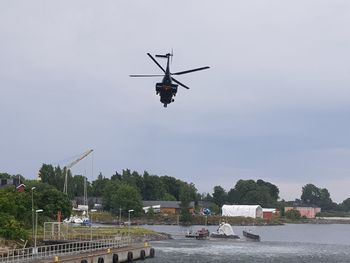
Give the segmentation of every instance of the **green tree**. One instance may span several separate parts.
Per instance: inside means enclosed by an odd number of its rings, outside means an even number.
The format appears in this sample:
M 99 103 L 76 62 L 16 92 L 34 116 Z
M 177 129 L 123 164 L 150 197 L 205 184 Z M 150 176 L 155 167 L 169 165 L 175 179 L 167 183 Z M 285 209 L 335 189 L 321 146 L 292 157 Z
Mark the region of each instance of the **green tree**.
M 260 186 L 264 186 L 268 188 L 268 191 L 271 197 L 276 201 L 278 200 L 279 196 L 279 188 L 275 185 L 269 182 L 266 182 L 260 179 L 258 180 L 257 181 L 257 185 Z
M 41 181 L 55 187 L 58 191 L 63 191 L 65 179 L 66 171 L 67 173 L 67 183 L 68 187 L 67 192 L 71 197 L 72 195 L 72 190 L 70 186 L 72 182 L 72 175 L 70 170 L 67 171 L 65 166 L 62 171 L 61 167 L 60 169 L 60 166 L 54 167 L 50 164 L 51 165 L 45 164 L 43 164 L 39 171 L 39 176 L 41 179 Z
M 76 197 L 84 196 L 84 189 L 85 179 L 86 181 L 87 192 L 88 196 L 92 196 L 92 187 L 90 183 L 85 176 L 80 175 L 76 175 L 72 177 L 72 178 L 69 189 L 70 195 L 69 195 L 72 200 L 75 196 Z
M 113 182 L 115 182 L 115 180 L 111 180 L 107 178 L 102 177 L 98 177 L 98 179 L 92 182 L 92 193 L 91 195 L 95 197 L 102 197 L 104 194 L 106 186 Z
M 142 198 L 145 200 L 161 200 L 164 196 L 166 192 L 165 188 L 161 179 L 157 176 L 152 175 L 144 174 L 143 179 L 143 185 Z
M 169 193 L 165 193 L 162 199 L 164 201 L 177 201 L 175 197 Z
M 330 199 L 330 194 L 326 188 L 319 188 L 312 184 L 308 184 L 304 186 L 303 185 L 302 191 L 301 200 L 306 204 L 319 206 L 322 210 L 327 210 L 331 209 L 335 206 L 334 205 L 331 198 Z
M 312 184 L 308 184 L 302 187 L 302 191 L 301 200 L 306 204 L 312 204 L 317 205 L 315 204 L 319 203 L 320 197 L 321 196 L 320 189 L 314 185 Z
M 239 194 L 237 190 L 233 188 L 231 188 L 228 193 L 227 200 L 230 204 L 238 204 L 240 199 L 239 198 Z
M 190 203 L 193 199 L 193 190 L 192 190 L 190 185 L 186 184 L 185 184 L 181 187 L 180 192 L 180 208 L 181 212 L 180 217 L 181 222 L 186 223 L 191 222 L 192 217 L 191 216 L 189 212 L 190 204 Z
M 176 198 L 176 200 L 180 200 L 180 191 L 181 187 L 186 183 L 182 181 L 170 176 L 161 176 L 160 178 L 162 181 L 166 192 L 170 194 Z
M 220 207 L 227 202 L 228 198 L 228 196 L 225 190 L 220 186 L 215 186 L 214 189 L 214 191 L 212 195 L 213 197 L 213 202 Z
M 279 191 L 277 187 L 270 183 L 259 180 L 256 182 L 253 180 L 239 180 L 236 184 L 235 188 L 234 197 L 236 201 L 237 199 L 239 204 L 244 204 L 249 205 L 258 204 L 264 207 L 273 207 L 277 205 L 277 200 Z M 272 192 L 273 196 L 270 196 Z
M 111 211 L 115 213 L 121 208 L 125 211 L 132 210 L 134 210 L 135 215 L 137 215 L 141 213 L 142 209 L 142 202 L 141 197 L 138 191 L 135 187 L 125 184 L 121 184 L 116 190 L 116 191 L 112 193 L 111 198 L 110 207 L 111 205 Z
M 342 210 L 347 212 L 350 211 L 350 198 L 345 199 L 343 202 L 342 202 L 340 206 Z
M 110 180 L 106 186 L 104 188 L 102 196 L 102 201 L 103 209 L 107 211 L 112 211 L 112 208 L 111 196 L 117 192 L 120 184 L 121 184 L 120 181 L 114 180 Z M 115 213 L 117 213 L 117 211 L 113 211 Z M 119 212 L 119 207 L 118 210 Z

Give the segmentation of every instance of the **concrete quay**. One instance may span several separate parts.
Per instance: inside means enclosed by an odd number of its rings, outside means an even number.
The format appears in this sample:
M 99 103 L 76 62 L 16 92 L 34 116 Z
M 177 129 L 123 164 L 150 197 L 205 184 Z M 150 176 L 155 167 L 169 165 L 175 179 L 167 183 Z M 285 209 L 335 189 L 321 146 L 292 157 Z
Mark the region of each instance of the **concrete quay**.
M 152 248 L 146 243 L 145 245 L 125 247 L 121 248 L 109 249 L 102 251 L 89 252 L 81 253 L 75 255 L 71 255 L 59 257 L 60 256 L 55 256 L 51 259 L 41 260 L 36 262 L 45 263 L 54 263 L 58 262 L 71 263 L 109 263 L 128 262 L 132 262 L 135 260 L 144 260 L 147 258 L 151 258 L 155 256 L 155 252 L 153 248 Z
M 3 251 L 0 254 L 0 263 L 20 263 L 24 262 L 29 263 L 39 262 L 44 263 L 55 262 L 78 263 L 104 263 L 131 262 L 138 259 L 144 260 L 149 257 L 154 257 L 155 253 L 154 249 L 146 243 L 136 243 L 131 241 L 130 237 L 116 237 L 109 239 L 105 239 L 85 241 L 80 241 L 68 243 L 63 243 L 43 246 L 9 250 Z

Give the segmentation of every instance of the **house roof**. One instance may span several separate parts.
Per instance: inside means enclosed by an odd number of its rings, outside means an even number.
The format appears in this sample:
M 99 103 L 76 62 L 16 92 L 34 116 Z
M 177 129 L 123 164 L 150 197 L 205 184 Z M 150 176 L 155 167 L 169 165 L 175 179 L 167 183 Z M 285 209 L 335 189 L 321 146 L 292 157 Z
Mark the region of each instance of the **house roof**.
M 181 202 L 179 201 L 143 201 L 143 205 L 144 207 L 151 206 L 160 205 L 161 208 L 174 208 L 179 209 L 180 207 Z M 194 207 L 194 202 L 190 202 L 189 208 L 190 206 L 190 208 Z

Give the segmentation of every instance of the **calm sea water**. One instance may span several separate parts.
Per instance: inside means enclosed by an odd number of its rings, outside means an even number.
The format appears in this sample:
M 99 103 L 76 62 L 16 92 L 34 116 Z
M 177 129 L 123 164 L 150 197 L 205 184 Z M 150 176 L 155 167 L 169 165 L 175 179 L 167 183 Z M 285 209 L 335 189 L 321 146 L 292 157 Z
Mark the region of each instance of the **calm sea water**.
M 151 243 L 156 251 L 156 258 L 147 260 L 147 262 L 202 262 L 277 262 L 350 262 L 350 225 L 331 224 L 325 225 L 301 224 L 290 224 L 282 226 L 269 226 L 251 227 L 252 231 L 260 235 L 262 240 L 261 242 L 238 241 L 222 240 L 200 240 L 188 239 L 184 237 L 185 233 L 190 229 L 198 229 L 203 226 L 194 226 L 190 228 L 175 226 L 144 226 L 158 231 L 173 234 L 174 240 L 159 241 Z M 235 233 L 241 236 L 244 227 L 238 227 L 234 226 Z M 209 226 L 209 231 L 214 232 L 217 227 Z

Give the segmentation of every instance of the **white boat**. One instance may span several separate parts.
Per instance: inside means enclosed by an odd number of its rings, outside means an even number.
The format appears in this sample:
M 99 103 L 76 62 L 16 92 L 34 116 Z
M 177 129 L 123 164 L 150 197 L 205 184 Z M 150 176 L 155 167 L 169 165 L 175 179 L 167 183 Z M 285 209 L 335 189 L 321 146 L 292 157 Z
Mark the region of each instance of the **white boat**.
M 210 234 L 210 238 L 230 239 L 240 239 L 240 237 L 234 233 L 234 232 L 231 225 L 227 223 L 223 222 L 222 222 L 217 230 L 217 232 L 213 233 Z
M 64 220 L 63 222 L 66 223 L 78 224 L 82 224 L 84 221 L 83 219 L 77 216 L 71 216 L 71 217 Z

